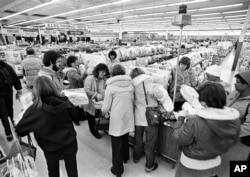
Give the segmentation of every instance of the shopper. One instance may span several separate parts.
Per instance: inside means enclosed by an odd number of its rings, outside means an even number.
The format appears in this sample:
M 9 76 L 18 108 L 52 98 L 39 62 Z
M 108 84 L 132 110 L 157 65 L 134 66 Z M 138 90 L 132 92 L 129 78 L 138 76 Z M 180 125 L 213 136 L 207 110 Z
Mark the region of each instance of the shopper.
M 61 64 L 61 55 L 57 52 L 53 50 L 50 50 L 46 52 L 43 57 L 43 63 L 44 65 L 40 70 L 38 74 L 38 76 L 45 76 L 51 79 L 56 86 L 56 87 L 60 93 L 63 87 L 63 84 L 57 76 L 56 72 L 58 72 Z
M 31 47 L 27 47 L 26 50 L 27 56 L 21 63 L 21 69 L 23 73 L 23 77 L 24 76 L 27 88 L 32 89 L 33 87 L 33 82 L 34 78 L 38 75 L 38 73 L 40 70 L 42 66 L 42 60 L 38 58 L 35 56 L 35 52 L 33 48 Z
M 111 135 L 112 153 L 112 165 L 111 172 L 118 177 L 122 175 L 124 171 L 123 162 L 126 163 L 129 159 L 129 150 L 128 137 L 128 133 L 134 131 L 134 105 L 133 107 L 134 102 L 133 87 L 131 82 L 131 78 L 125 74 L 125 68 L 118 64 L 113 67 L 112 72 L 112 77 L 107 80 L 107 87 L 105 91 L 104 103 L 101 109 L 104 114 L 110 111 L 110 117 L 109 134 Z
M 238 110 L 240 113 L 240 118 L 241 124 L 240 129 L 241 129 L 239 137 L 241 137 L 240 138 L 234 146 L 230 148 L 228 152 L 224 155 L 222 159 L 222 163 L 220 172 L 218 176 L 221 177 L 227 177 L 229 176 L 230 168 L 229 170 L 230 165 L 230 161 L 242 161 L 249 160 L 248 158 L 250 154 L 250 137 L 248 137 L 248 141 L 249 145 L 248 146 L 241 141 L 243 137 L 250 136 L 250 71 L 246 71 L 248 72 L 242 72 L 236 75 L 236 80 L 235 87 L 236 91 L 233 91 L 228 97 L 227 101 L 227 105 L 233 108 Z
M 105 64 L 101 63 L 97 65 L 96 65 L 93 71 L 93 74 L 88 76 L 85 80 L 84 83 L 84 87 L 87 95 L 89 99 L 89 104 L 84 106 L 84 107 L 86 114 L 87 120 L 88 118 L 89 129 L 93 136 L 100 140 L 101 136 L 97 130 L 95 128 L 95 119 L 96 115 L 95 102 L 103 101 L 104 97 L 104 93 L 106 88 L 106 84 L 107 76 L 109 76 L 109 72 L 107 67 Z
M 30 133 L 30 132 L 34 132 L 34 135 L 39 145 L 43 151 L 47 162 L 49 177 L 59 177 L 59 159 L 64 158 L 66 170 L 69 177 L 78 177 L 76 156 L 77 150 L 77 145 L 76 132 L 73 125 L 72 120 L 74 120 L 76 113 L 74 106 L 67 98 L 59 93 L 54 83 L 49 78 L 44 76 L 40 76 L 34 80 L 33 95 L 33 103 L 25 112 L 22 118 L 16 127 L 16 131 L 19 136 L 24 136 Z
M 193 117 L 189 118 L 186 111 L 181 111 L 179 114 L 178 120 L 175 125 L 173 135 L 176 140 L 182 147 L 182 151 L 179 164 L 178 165 L 175 177 L 211 177 L 217 175 L 219 167 L 221 163 L 221 155 L 237 142 L 240 128 L 239 112 L 232 108 L 226 107 L 226 96 L 224 88 L 220 84 L 212 82 L 207 82 L 198 90 L 200 102 L 205 108 L 197 110 L 197 114 Z
M 115 50 L 111 50 L 108 54 L 109 60 L 107 65 L 110 73 L 111 73 L 113 66 L 116 66 L 114 65 L 119 64 L 118 55 L 117 57 L 117 52 Z
M 0 116 L 5 132 L 8 141 L 12 141 L 13 137 L 11 133 L 8 117 L 11 119 L 12 123 L 14 123 L 13 116 L 13 85 L 17 92 L 16 95 L 16 99 L 19 99 L 22 93 L 22 88 L 21 83 L 17 75 L 11 66 L 7 64 L 5 60 L 0 59 Z
M 197 85 L 197 81 L 195 77 L 193 69 L 191 67 L 191 62 L 190 58 L 186 57 L 182 57 L 179 63 L 179 68 L 177 78 L 176 95 L 174 105 L 174 111 L 178 111 L 181 110 L 182 106 L 183 105 L 185 101 L 180 92 L 180 86 L 184 84 L 195 88 Z M 171 77 L 169 81 L 169 88 L 168 86 L 169 95 L 173 98 L 175 86 L 175 78 L 178 66 L 171 71 Z
M 84 80 L 87 75 L 84 73 L 81 74 L 81 73 L 78 67 L 78 58 L 75 56 L 72 55 L 67 58 L 67 67 L 63 69 L 64 77 L 64 82 L 67 81 L 69 82 L 68 88 L 71 89 L 83 88 Z M 75 121 L 74 122 L 75 125 L 80 125 L 79 121 L 81 120 L 85 120 L 85 113 L 82 107 L 77 106 L 76 109 L 78 112 L 78 119 Z
M 69 89 L 82 88 L 83 88 L 83 84 L 84 80 L 87 75 L 84 73 L 81 74 L 81 73 L 78 67 L 79 63 L 78 62 L 78 58 L 75 56 L 72 55 L 67 58 L 67 68 L 66 66 L 63 70 L 64 76 L 64 80 L 68 80 L 69 82 Z
M 158 130 L 158 126 L 149 126 L 145 115 L 147 105 L 146 102 L 146 98 L 148 102 L 148 106 L 152 107 L 156 107 L 159 106 L 157 101 L 153 93 L 154 84 L 152 79 L 151 76 L 145 74 L 143 70 L 139 68 L 136 68 L 131 71 L 130 75 L 133 80 L 132 81 L 134 87 L 135 93 L 134 92 L 135 98 L 134 102 L 135 108 L 134 107 L 135 117 L 135 139 L 133 155 L 133 161 L 137 164 L 142 155 L 143 149 L 143 136 L 145 131 L 146 137 L 145 145 L 144 147 L 146 156 L 146 160 L 145 171 L 148 172 L 155 171 L 153 170 L 157 169 L 158 165 L 155 161 L 155 149 L 157 140 Z

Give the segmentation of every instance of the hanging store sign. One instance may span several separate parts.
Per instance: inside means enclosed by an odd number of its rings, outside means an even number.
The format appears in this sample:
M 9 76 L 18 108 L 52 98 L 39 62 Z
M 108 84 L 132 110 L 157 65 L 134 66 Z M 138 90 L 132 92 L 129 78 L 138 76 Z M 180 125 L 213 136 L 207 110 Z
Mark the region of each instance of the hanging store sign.
M 64 24 L 50 23 L 45 23 L 45 27 L 48 28 L 64 29 L 87 29 L 85 25 L 78 25 Z
M 2 34 L 9 35 L 14 35 L 12 34 L 18 35 L 22 35 L 23 34 L 23 30 L 19 29 L 6 29 L 2 28 L 1 31 Z
M 31 37 L 35 37 L 39 34 L 36 32 L 32 32 L 24 31 L 23 34 L 23 36 Z
M 67 34 L 70 35 L 84 35 L 84 32 L 82 31 L 67 31 Z
M 40 30 L 40 34 L 43 35 L 47 35 L 58 36 L 60 33 L 58 31 L 52 30 Z

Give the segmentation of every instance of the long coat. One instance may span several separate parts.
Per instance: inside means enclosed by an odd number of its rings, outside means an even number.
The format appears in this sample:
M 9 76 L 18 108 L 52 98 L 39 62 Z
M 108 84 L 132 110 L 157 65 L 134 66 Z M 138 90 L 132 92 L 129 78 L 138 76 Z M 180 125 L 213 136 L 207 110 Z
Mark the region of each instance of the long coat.
M 104 114 L 110 110 L 110 119 L 109 134 L 113 136 L 121 136 L 127 133 L 135 131 L 134 130 L 134 108 L 133 104 L 134 100 L 134 92 L 130 77 L 125 75 L 119 75 L 111 78 L 107 80 L 107 87 L 105 91 L 105 93 L 104 102 L 101 110 Z

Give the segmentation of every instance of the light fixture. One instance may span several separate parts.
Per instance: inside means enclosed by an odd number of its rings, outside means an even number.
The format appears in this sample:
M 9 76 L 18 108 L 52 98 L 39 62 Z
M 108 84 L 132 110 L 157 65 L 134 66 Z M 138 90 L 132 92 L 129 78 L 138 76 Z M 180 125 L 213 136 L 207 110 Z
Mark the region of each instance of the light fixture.
M 192 17 L 205 16 L 218 15 L 222 13 L 210 13 L 208 14 L 202 14 L 192 15 Z
M 190 1 L 177 3 L 173 3 L 166 5 L 169 6 L 176 6 L 184 4 L 189 4 L 203 2 L 208 1 L 210 0 L 193 0 L 195 1 Z
M 52 0 L 54 1 L 49 1 L 51 2 L 44 3 L 40 5 L 27 9 L 20 12 L 15 13 L 11 15 L 0 18 L 0 20 L 2 20 L 10 18 L 21 14 L 26 13 L 33 10 L 44 7 L 56 2 L 57 1 L 59 0 Z
M 238 18 L 234 19 L 225 19 L 228 21 L 232 21 L 245 20 L 245 18 Z
M 167 7 L 167 5 L 160 5 L 156 6 L 153 6 L 141 8 L 137 8 L 133 10 L 139 11 L 137 10 L 145 10 L 158 8 Z
M 29 21 L 18 23 L 17 25 L 28 23 L 34 22 L 47 19 L 55 17 L 69 14 L 76 13 L 82 11 L 90 10 L 98 8 L 103 7 L 109 6 L 115 4 L 119 4 L 125 2 L 132 1 L 130 0 L 120 0 L 120 1 L 108 3 L 103 4 L 95 6 L 89 7 L 83 9 L 79 9 L 63 13 L 57 14 L 50 16 L 38 19 L 31 20 Z
M 108 19 L 103 19 L 89 20 L 84 22 L 72 23 L 73 24 L 79 24 L 91 22 L 102 21 L 116 20 L 116 18 L 106 18 Z
M 219 9 L 224 8 L 228 8 L 241 6 L 244 4 L 241 3 L 237 3 L 239 4 L 235 4 L 223 6 L 219 6 L 206 8 L 200 8 L 199 11 L 210 10 Z
M 225 16 L 225 18 L 234 18 L 241 17 L 245 17 L 247 15 L 235 15 L 233 16 Z
M 192 19 L 196 21 L 199 20 L 207 20 L 212 19 L 210 20 L 217 19 L 222 19 L 224 17 L 212 17 L 208 18 L 200 18 Z
M 222 12 L 222 14 L 226 14 L 235 13 L 247 12 L 249 10 L 241 10 L 237 11 L 234 11 Z

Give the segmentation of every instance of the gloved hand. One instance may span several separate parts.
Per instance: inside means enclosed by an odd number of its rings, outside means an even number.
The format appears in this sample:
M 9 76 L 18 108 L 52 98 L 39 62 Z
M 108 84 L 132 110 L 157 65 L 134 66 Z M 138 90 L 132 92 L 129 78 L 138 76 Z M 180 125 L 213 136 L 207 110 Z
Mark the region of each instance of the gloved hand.
M 16 97 L 17 100 L 20 100 L 20 96 L 22 95 L 22 90 L 17 90 Z

